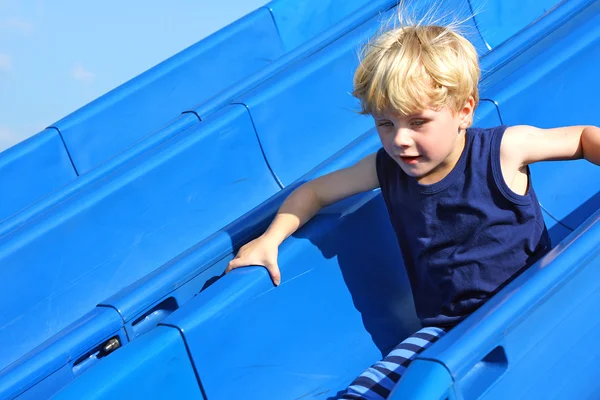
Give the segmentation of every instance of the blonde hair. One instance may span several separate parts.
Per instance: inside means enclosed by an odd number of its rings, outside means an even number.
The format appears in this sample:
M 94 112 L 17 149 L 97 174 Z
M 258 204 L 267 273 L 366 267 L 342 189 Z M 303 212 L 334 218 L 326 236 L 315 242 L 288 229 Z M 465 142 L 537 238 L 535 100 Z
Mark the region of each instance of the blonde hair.
M 440 109 L 448 105 L 454 113 L 458 112 L 472 95 L 476 107 L 479 101 L 478 84 L 480 73 L 477 53 L 473 45 L 450 26 L 428 25 L 412 25 L 389 30 L 378 35 L 363 47 L 360 63 L 354 75 L 354 88 L 353 95 L 361 101 L 361 114 L 380 114 L 386 110 L 407 115 L 427 108 Z

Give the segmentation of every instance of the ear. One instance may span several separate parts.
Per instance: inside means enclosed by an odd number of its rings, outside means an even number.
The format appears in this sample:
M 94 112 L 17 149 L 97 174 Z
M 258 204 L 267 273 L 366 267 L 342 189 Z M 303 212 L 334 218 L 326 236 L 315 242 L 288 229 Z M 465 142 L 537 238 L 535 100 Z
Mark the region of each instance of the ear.
M 462 108 L 459 112 L 459 118 L 460 122 L 459 129 L 467 129 L 472 124 L 475 105 L 475 101 L 473 96 L 469 96 L 469 98 Z

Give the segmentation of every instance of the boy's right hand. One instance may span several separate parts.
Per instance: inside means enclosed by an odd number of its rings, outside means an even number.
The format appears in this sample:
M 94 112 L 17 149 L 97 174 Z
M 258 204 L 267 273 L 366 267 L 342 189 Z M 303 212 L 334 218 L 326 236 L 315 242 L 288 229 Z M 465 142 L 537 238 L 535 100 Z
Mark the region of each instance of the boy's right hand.
M 264 266 L 267 270 L 273 282 L 277 287 L 280 283 L 281 277 L 277 261 L 278 257 L 278 244 L 263 236 L 261 236 L 246 244 L 240 248 L 235 258 L 230 261 L 225 271 L 227 273 L 236 268 L 255 265 Z
M 373 153 L 352 166 L 322 176 L 299 186 L 285 200 L 271 224 L 263 235 L 241 247 L 236 256 L 228 265 L 225 271 L 227 273 L 236 268 L 254 265 L 265 266 L 274 284 L 279 286 L 281 278 L 277 261 L 278 255 L 278 246 L 290 235 L 311 218 L 322 208 L 339 200 L 361 192 L 378 188 L 379 184 L 376 168 L 376 153 Z

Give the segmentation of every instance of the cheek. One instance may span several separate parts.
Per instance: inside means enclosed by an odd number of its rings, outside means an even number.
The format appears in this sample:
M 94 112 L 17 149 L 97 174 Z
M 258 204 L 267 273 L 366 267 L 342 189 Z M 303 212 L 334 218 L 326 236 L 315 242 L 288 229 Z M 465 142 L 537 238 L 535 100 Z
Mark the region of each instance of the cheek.
M 439 147 L 439 139 L 435 133 L 436 132 L 423 132 L 416 138 L 415 142 L 416 146 L 419 150 L 420 153 L 424 153 L 429 154 L 435 153 L 437 147 Z
M 432 131 L 422 135 L 419 139 L 417 146 L 419 148 L 419 152 L 431 159 L 442 159 L 446 157 L 451 149 L 454 142 L 452 136 L 445 133 L 439 130 L 435 131 Z
M 384 133 L 378 131 L 378 135 L 383 148 L 389 153 L 393 146 L 392 140 L 392 136 L 388 134 L 384 134 Z

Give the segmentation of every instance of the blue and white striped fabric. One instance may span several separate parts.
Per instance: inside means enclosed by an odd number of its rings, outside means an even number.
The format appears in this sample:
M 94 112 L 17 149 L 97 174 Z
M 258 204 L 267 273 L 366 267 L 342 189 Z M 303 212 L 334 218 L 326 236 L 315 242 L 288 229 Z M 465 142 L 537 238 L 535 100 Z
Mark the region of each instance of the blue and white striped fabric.
M 432 327 L 428 327 L 420 330 L 403 341 L 382 360 L 378 362 L 365 371 L 352 383 L 341 397 L 341 399 L 349 399 L 382 400 L 387 398 L 395 385 L 400 379 L 406 369 L 416 356 L 429 347 L 440 338 L 445 335 L 446 331 L 440 328 Z

